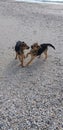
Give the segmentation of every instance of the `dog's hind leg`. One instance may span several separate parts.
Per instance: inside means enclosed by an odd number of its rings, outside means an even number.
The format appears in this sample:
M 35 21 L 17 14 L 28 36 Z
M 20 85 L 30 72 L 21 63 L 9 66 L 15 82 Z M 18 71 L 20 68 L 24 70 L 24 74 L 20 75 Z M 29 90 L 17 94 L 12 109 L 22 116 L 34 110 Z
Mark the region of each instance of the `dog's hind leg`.
M 45 58 L 46 60 L 48 56 L 47 53 L 47 48 L 44 52 L 45 56 Z

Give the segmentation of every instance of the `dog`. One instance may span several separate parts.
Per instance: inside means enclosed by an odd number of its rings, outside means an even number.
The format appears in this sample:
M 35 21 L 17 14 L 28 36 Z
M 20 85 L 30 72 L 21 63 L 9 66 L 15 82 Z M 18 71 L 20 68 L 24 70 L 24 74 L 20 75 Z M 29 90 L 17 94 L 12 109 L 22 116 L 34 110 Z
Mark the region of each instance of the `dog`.
M 16 56 L 15 59 L 19 58 L 19 59 L 21 63 L 20 65 L 23 67 L 24 66 L 23 63 L 25 57 L 24 52 L 25 49 L 29 49 L 29 46 L 23 41 L 17 41 L 15 47 Z
M 45 55 L 45 59 L 47 59 L 48 55 L 47 54 L 48 46 L 52 47 L 54 50 L 55 48 L 52 44 L 48 43 L 45 43 L 38 45 L 38 43 L 33 43 L 35 44 L 31 45 L 31 49 L 29 53 L 28 52 L 26 56 L 27 58 L 29 54 L 31 55 L 31 59 L 30 60 L 26 65 L 27 67 L 35 58 L 35 57 L 39 56 L 40 57 L 43 52 Z

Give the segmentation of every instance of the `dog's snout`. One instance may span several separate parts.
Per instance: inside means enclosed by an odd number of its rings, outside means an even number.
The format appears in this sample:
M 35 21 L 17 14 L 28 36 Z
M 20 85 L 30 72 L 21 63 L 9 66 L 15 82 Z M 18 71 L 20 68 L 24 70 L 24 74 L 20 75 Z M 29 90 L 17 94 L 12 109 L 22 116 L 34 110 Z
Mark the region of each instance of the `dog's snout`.
M 31 48 L 29 47 L 28 45 L 27 49 Z
M 32 50 L 33 48 L 33 46 L 31 45 Z

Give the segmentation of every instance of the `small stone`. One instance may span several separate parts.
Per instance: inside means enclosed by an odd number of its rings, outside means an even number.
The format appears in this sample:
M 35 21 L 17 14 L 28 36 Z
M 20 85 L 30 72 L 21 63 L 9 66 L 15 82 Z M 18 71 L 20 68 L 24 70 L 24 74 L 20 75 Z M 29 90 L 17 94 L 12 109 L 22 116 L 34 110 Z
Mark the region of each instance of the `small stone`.
M 38 129 L 38 125 L 32 123 L 31 126 L 31 128 L 34 128 Z
M 48 121 L 45 122 L 49 125 L 50 123 L 49 119 Z
M 62 123 L 62 127 L 63 129 L 63 125 Z
M 0 124 L 0 130 L 3 126 L 3 123 Z
M 9 129 L 7 130 L 14 130 L 11 128 Z
M 59 128 L 57 127 L 53 130 L 59 130 Z

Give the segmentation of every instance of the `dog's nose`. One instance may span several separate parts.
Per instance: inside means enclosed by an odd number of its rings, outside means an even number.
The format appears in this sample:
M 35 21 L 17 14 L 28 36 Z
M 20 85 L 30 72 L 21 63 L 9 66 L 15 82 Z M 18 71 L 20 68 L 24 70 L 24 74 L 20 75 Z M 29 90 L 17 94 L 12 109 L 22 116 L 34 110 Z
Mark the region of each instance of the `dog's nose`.
M 29 47 L 28 45 L 27 49 L 31 48 Z
M 31 45 L 32 50 L 33 48 L 33 46 Z

